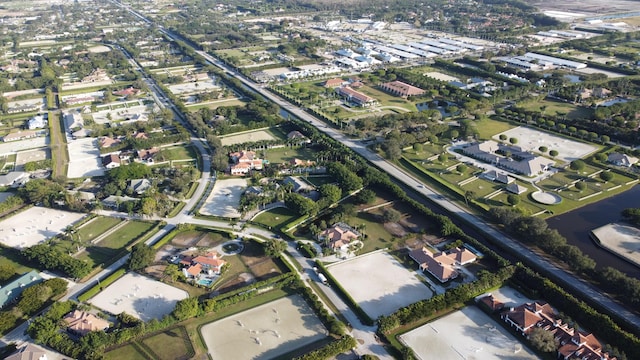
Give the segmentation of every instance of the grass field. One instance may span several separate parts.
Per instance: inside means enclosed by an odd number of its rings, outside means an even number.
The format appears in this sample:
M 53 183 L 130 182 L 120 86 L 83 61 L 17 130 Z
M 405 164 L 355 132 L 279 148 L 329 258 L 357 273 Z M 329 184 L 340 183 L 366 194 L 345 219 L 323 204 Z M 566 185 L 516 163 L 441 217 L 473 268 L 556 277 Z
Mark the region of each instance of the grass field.
M 544 99 L 540 101 L 528 101 L 516 104 L 517 106 L 522 107 L 527 110 L 534 111 L 541 111 L 541 106 L 546 106 L 544 113 L 548 115 L 552 115 L 565 114 L 569 119 L 580 118 L 590 118 L 593 114 L 593 110 L 587 108 L 574 105 L 574 104 Z
M 192 159 L 196 159 L 197 157 L 195 150 L 192 145 L 177 145 L 179 146 L 174 146 L 166 148 L 162 148 L 161 151 L 164 156 L 167 160 L 179 160 Z
M 180 326 L 165 331 L 150 337 L 144 339 L 140 341 L 143 345 L 143 349 L 147 351 L 154 359 L 161 360 L 165 360 L 188 359 L 192 356 L 194 351 L 185 328 Z
M 278 207 L 266 211 L 260 214 L 252 220 L 258 223 L 266 225 L 276 229 L 285 224 L 298 217 L 297 215 L 287 208 L 283 207 Z
M 130 221 L 130 222 L 107 236 L 95 245 L 89 247 L 84 251 L 78 255 L 78 259 L 85 260 L 90 263 L 92 267 L 101 264 L 108 264 L 115 260 L 113 257 L 123 250 L 127 246 L 136 240 L 150 230 L 156 225 L 152 222 Z
M 50 145 L 53 164 L 52 179 L 61 176 L 66 176 L 69 160 L 65 137 L 63 134 L 64 130 L 64 126 L 62 124 L 62 118 L 58 112 L 49 112 L 49 125 L 51 130 L 50 133 Z
M 303 147 L 299 148 L 289 148 L 285 147 L 285 148 L 272 149 L 267 151 L 264 158 L 273 164 L 286 163 L 292 159 L 297 158 L 303 160 L 307 160 L 316 161 L 316 153 L 311 149 Z
M 14 267 L 15 274 L 23 274 L 33 270 L 32 268 L 22 265 L 21 260 L 22 262 L 21 256 L 18 250 L 8 247 L 0 246 L 0 265 L 10 265 Z
M 77 232 L 78 237 L 83 241 L 89 242 L 117 225 L 123 221 L 119 218 L 115 217 L 105 217 L 101 216 L 94 219 L 80 227 Z
M 118 348 L 114 350 L 104 353 L 104 360 L 119 360 L 123 359 L 132 360 L 147 360 L 151 359 L 137 344 L 133 343 Z
M 483 118 L 483 119 L 473 122 L 478 132 L 478 137 L 481 139 L 490 139 L 494 135 L 508 130 L 517 127 L 507 122 L 499 121 L 488 118 Z

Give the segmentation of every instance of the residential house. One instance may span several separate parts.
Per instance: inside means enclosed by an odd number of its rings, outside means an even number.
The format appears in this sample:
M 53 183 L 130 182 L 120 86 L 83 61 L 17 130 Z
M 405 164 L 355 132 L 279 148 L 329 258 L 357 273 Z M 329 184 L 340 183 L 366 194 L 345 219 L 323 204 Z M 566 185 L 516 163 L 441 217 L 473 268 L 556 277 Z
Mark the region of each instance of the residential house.
M 5 360 L 48 360 L 46 352 L 41 349 L 42 348 L 37 347 L 33 344 L 27 342 L 27 345 L 21 348 L 15 353 L 5 358 Z
M 85 311 L 75 310 L 63 318 L 63 320 L 67 326 L 67 330 L 72 333 L 83 336 L 93 331 L 104 331 L 109 328 L 109 322 Z
M 110 154 L 102 158 L 102 165 L 107 169 L 112 169 L 120 166 L 121 164 L 121 160 L 119 156 L 115 154 Z
M 291 184 L 293 192 L 300 192 L 312 190 L 315 188 L 313 186 L 309 184 L 300 177 L 294 176 L 287 176 L 282 182 L 282 184 L 286 185 L 287 184 Z
M 132 87 L 131 87 L 120 90 L 111 92 L 114 95 L 123 97 L 130 96 L 134 96 L 138 94 L 140 90 Z
M 28 129 L 30 130 L 41 129 L 47 126 L 47 120 L 41 115 L 36 115 L 28 120 L 27 125 Z
M 599 87 L 593 89 L 593 96 L 598 98 L 603 99 L 610 97 L 612 93 L 612 91 L 605 88 Z
M 360 233 L 347 224 L 342 222 L 338 222 L 331 227 L 323 231 L 319 235 L 320 240 L 324 240 L 328 247 L 332 249 L 343 249 L 353 241 L 358 239 L 361 235 Z
M 99 138 L 99 141 L 100 147 L 105 148 L 106 148 L 117 145 L 121 143 L 121 139 L 120 138 L 116 138 L 106 137 L 107 136 Z
M 348 86 L 343 86 L 336 90 L 339 95 L 343 97 L 348 101 L 362 107 L 367 107 L 375 105 L 377 102 L 375 99 L 370 97 L 355 90 Z
M 444 283 L 457 277 L 459 274 L 455 267 L 465 265 L 474 261 L 478 258 L 472 252 L 465 248 L 455 248 L 448 251 L 434 254 L 426 248 L 412 250 L 409 255 L 419 266 L 422 271 L 427 271 L 435 277 L 442 283 Z
M 300 142 L 310 143 L 312 141 L 309 139 L 304 135 L 300 132 L 296 130 L 292 131 L 287 134 L 287 139 L 290 140 L 300 140 Z
M 245 194 L 249 194 L 259 196 L 265 196 L 265 192 L 264 191 L 261 187 L 257 186 L 251 186 L 244 190 L 244 192 Z
M 483 161 L 505 169 L 512 172 L 528 176 L 534 176 L 549 169 L 555 162 L 549 159 L 524 151 L 519 147 L 500 144 L 492 140 L 474 143 L 462 149 L 462 152 L 466 155 Z M 509 156 L 504 155 L 509 154 Z
M 22 275 L 18 278 L 11 282 L 2 286 L 0 289 L 0 308 L 4 307 L 8 304 L 18 299 L 23 290 L 27 288 L 37 284 L 43 281 L 42 277 L 35 271 L 33 270 L 29 272 Z
M 138 150 L 137 153 L 138 160 L 144 163 L 151 164 L 155 163 L 154 162 L 154 158 L 159 152 L 160 151 L 158 147 L 153 147 L 149 149 Z
M 16 171 L 12 171 L 8 173 L 0 176 L 0 186 L 18 187 L 23 185 L 29 181 L 30 175 L 28 172 Z
M 296 167 L 301 166 L 314 166 L 315 164 L 315 162 L 310 160 L 303 160 L 296 158 L 292 158 L 294 159 L 289 160 L 289 165 L 292 166 Z
M 73 129 L 77 129 L 84 128 L 84 121 L 81 114 L 77 112 L 72 112 L 64 113 L 63 118 L 66 129 L 70 130 Z
M 132 201 L 138 201 L 138 199 L 132 197 L 126 196 L 120 196 L 112 195 L 102 200 L 102 205 L 103 203 L 104 207 L 117 210 L 119 207 L 123 202 Z
M 38 136 L 38 132 L 34 131 L 18 131 L 16 132 L 10 133 L 2 137 L 2 141 L 4 142 L 8 142 L 22 140 L 36 137 Z
M 486 306 L 493 312 L 501 311 L 504 308 L 505 304 L 494 297 L 494 296 L 490 294 L 488 295 L 483 297 L 478 300 L 478 301 Z
M 341 78 L 332 78 L 334 79 L 329 79 L 325 81 L 324 86 L 326 88 L 336 88 L 345 84 L 347 82 Z
M 131 179 L 128 188 L 128 190 L 139 195 L 144 194 L 152 185 L 149 179 Z
M 530 303 L 526 303 L 514 308 L 511 308 L 501 314 L 501 318 L 508 324 L 524 336 L 528 337 L 535 327 L 551 332 L 555 340 L 559 346 L 557 356 L 559 359 L 568 360 L 580 359 L 581 360 L 615 360 L 616 358 L 603 351 L 601 343 L 596 339 L 594 335 L 581 330 L 577 330 L 562 322 L 550 305 L 545 302 L 538 301 Z
M 26 112 L 33 112 L 38 111 L 42 108 L 40 104 L 26 104 L 24 105 L 20 105 L 8 108 L 7 111 L 8 114 Z
M 416 96 L 424 94 L 425 92 L 424 90 L 397 80 L 395 81 L 389 82 L 381 84 L 380 87 L 383 90 L 394 95 L 406 98 L 409 96 Z
M 181 265 L 185 266 L 182 270 L 186 278 L 198 278 L 201 273 L 206 273 L 209 275 L 218 275 L 221 273 L 223 266 L 227 264 L 227 262 L 221 258 L 217 252 L 213 251 L 205 254 L 193 257 L 185 257 L 180 262 Z
M 610 155 L 609 153 L 607 160 L 608 162 L 618 166 L 630 167 L 635 164 L 638 163 L 638 158 L 634 157 L 621 153 L 611 153 Z
M 241 151 L 239 152 L 234 152 L 229 155 L 231 159 L 234 164 L 230 166 L 230 171 L 231 175 L 244 175 L 248 174 L 251 170 L 262 170 L 263 166 L 262 160 L 258 158 L 255 152 L 251 151 Z

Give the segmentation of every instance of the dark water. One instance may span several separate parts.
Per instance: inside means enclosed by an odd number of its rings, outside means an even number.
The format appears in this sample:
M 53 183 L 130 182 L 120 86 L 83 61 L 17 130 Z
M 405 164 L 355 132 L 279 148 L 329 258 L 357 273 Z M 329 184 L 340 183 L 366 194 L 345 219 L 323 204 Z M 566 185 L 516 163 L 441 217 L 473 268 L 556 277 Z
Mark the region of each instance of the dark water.
M 597 262 L 597 268 L 608 266 L 618 269 L 630 276 L 640 279 L 640 269 L 605 250 L 596 246 L 589 236 L 589 232 L 593 229 L 610 223 L 622 220 L 620 212 L 626 208 L 640 207 L 640 186 L 635 186 L 631 189 L 615 196 L 564 214 L 548 219 L 549 227 L 557 229 L 567 240 L 568 244 L 575 245 Z

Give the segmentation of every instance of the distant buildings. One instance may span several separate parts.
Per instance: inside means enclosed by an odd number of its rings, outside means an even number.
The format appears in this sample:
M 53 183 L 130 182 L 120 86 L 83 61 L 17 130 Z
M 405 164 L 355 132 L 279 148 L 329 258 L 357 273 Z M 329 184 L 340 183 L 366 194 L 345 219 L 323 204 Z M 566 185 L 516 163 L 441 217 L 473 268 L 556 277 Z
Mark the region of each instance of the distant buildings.
M 10 133 L 2 137 L 2 141 L 4 142 L 8 142 L 22 140 L 37 137 L 39 133 L 36 131 L 19 131 L 11 133 Z
M 336 92 L 345 99 L 349 102 L 353 103 L 361 107 L 368 107 L 377 104 L 377 100 L 373 98 L 359 92 L 355 90 L 348 86 L 344 86 L 337 89 Z

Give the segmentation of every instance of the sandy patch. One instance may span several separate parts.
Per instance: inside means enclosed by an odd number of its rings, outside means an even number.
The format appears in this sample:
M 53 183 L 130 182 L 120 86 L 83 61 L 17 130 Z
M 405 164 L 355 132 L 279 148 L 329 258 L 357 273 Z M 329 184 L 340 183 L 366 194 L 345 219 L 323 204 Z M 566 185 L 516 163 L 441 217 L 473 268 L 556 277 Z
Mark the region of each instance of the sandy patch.
M 83 218 L 87 214 L 64 211 L 41 207 L 34 206 L 11 217 L 1 222 L 0 223 L 0 242 L 7 246 L 20 249 L 32 246 L 59 234 L 68 226 Z
M 437 354 L 438 360 L 454 360 L 465 359 L 488 360 L 519 359 L 517 360 L 538 359 L 529 349 L 525 347 L 512 335 L 499 324 L 495 323 L 491 318 L 475 306 L 470 306 L 408 332 L 400 336 L 401 341 L 410 347 L 420 359 L 433 359 L 433 354 Z
M 221 142 L 223 146 L 228 146 L 238 144 L 261 141 L 266 140 L 275 140 L 275 137 L 271 134 L 263 130 L 259 130 L 261 131 L 256 131 L 239 134 L 223 137 L 221 138 Z
M 260 306 L 206 325 L 201 328 L 201 333 L 212 359 L 272 359 L 326 337 L 328 333 L 311 309 L 300 296 L 290 296 Z
M 70 178 L 75 178 L 97 176 L 103 176 L 106 170 L 102 167 L 102 163 L 97 138 L 84 138 L 70 141 L 68 145 L 69 160 L 67 176 Z
M 242 178 L 231 178 L 233 179 L 217 180 L 211 193 L 200 210 L 200 214 L 207 215 L 235 218 L 239 218 L 240 214 L 237 209 L 238 209 L 240 202 L 240 196 L 248 184 L 247 180 Z
M 371 317 L 375 319 L 382 315 L 388 315 L 400 308 L 424 299 L 432 298 L 433 292 L 412 273 L 386 252 L 373 252 L 341 262 L 329 265 L 327 269 L 341 285 L 362 308 Z
M 129 314 L 144 321 L 148 321 L 152 319 L 160 319 L 165 315 L 173 311 L 177 302 L 188 297 L 187 292 L 163 283 L 135 273 L 128 273 L 113 283 L 88 302 L 112 314 L 118 314 L 124 311 Z

